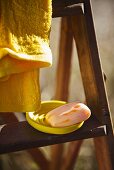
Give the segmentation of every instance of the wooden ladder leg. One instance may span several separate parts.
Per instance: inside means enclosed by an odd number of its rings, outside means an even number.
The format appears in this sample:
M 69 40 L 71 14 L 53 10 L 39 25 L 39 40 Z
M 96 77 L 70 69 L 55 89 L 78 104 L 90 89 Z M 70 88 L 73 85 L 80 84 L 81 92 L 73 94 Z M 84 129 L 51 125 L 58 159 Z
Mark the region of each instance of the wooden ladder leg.
M 99 170 L 112 170 L 113 168 L 111 164 L 110 155 L 110 154 L 107 141 L 107 137 L 99 137 L 94 139 L 95 148 L 96 156 L 98 163 Z
M 94 139 L 95 146 L 96 150 L 96 155 L 98 159 L 99 169 L 100 170 L 110 170 L 114 169 L 114 145 L 113 128 L 113 124 L 111 118 L 110 112 L 109 110 L 108 103 L 106 95 L 105 88 L 103 81 L 102 74 L 100 74 L 101 71 L 99 65 L 100 65 L 97 44 L 95 36 L 94 26 L 93 21 L 91 7 L 90 1 L 88 0 L 89 1 L 85 2 L 85 7 L 84 5 L 86 15 L 85 16 L 87 25 L 88 37 L 90 47 L 91 55 L 93 60 L 94 66 L 94 70 L 95 70 L 97 75 L 96 76 L 97 86 L 100 98 L 100 102 L 102 107 L 103 117 L 102 121 L 106 123 L 107 127 L 108 135 L 107 137 L 102 137 Z
M 79 152 L 83 142 L 83 140 L 79 140 L 79 141 L 70 142 L 68 148 L 68 150 L 63 160 L 64 163 L 62 165 L 61 170 L 73 170 L 75 166 Z
M 56 87 L 55 98 L 59 100 L 63 100 L 66 101 L 68 100 L 69 90 L 69 85 L 71 70 L 72 51 L 73 43 L 73 39 L 72 30 L 70 28 L 71 22 L 69 17 L 63 17 L 61 21 L 61 30 L 60 35 L 59 52 L 59 56 L 57 68 L 57 72 Z
M 55 95 L 55 99 L 66 101 L 68 100 L 68 91 L 70 75 L 71 68 L 71 64 L 72 48 L 73 38 L 72 33 L 70 29 L 70 25 L 71 25 L 69 18 L 70 17 L 64 17 L 63 19 L 62 17 L 61 24 L 60 41 L 59 46 L 59 57 L 57 69 L 56 89 Z M 51 165 L 51 170 L 59 170 L 61 167 L 62 159 L 63 155 L 64 145 L 62 144 L 58 144 L 60 145 L 54 145 L 51 147 L 51 151 L 52 161 L 50 165 Z
M 70 29 L 71 23 L 70 17 L 66 18 L 62 18 L 61 29 L 60 49 L 59 59 L 58 63 L 57 78 L 56 98 L 60 100 L 64 100 L 67 101 L 68 99 L 68 90 L 70 78 L 71 63 L 72 47 L 72 41 L 73 39 L 72 34 Z M 79 140 L 81 141 L 71 142 L 69 143 L 68 148 L 68 152 L 65 156 L 63 160 L 65 162 L 61 166 L 62 156 L 64 149 L 63 144 L 52 146 L 52 157 L 53 161 L 51 165 L 51 169 L 53 170 L 58 169 L 65 170 L 69 169 L 69 167 L 73 169 L 74 166 L 83 141 L 84 140 Z M 68 157 L 68 154 L 70 151 L 70 155 Z
M 114 169 L 113 165 L 114 159 L 113 153 L 114 151 L 113 147 L 111 152 L 111 147 L 113 142 L 113 138 L 112 134 L 113 134 L 112 128 L 111 119 L 109 112 L 104 84 L 103 79 L 101 67 L 99 58 L 97 46 L 95 36 L 94 28 L 92 18 L 91 10 L 89 0 L 85 2 L 84 10 L 85 14 L 84 15 L 82 10 L 82 15 L 73 16 L 72 19 L 72 27 L 77 48 L 78 54 L 81 73 L 85 92 L 87 103 L 91 109 L 93 114 L 102 122 L 105 122 L 108 128 L 108 137 L 98 138 L 95 139 L 95 143 L 97 155 L 98 158 L 101 157 L 103 161 L 104 157 L 101 153 L 104 153 L 103 149 L 105 146 L 105 158 L 108 162 L 108 168 L 107 166 L 107 162 L 103 162 L 105 165 L 103 166 L 106 170 L 110 170 Z M 99 146 L 99 140 L 101 143 L 102 147 Z M 103 152 L 99 152 L 99 147 L 100 149 Z M 80 49 L 80 43 L 82 47 Z M 101 170 L 101 166 L 99 166 L 100 170 Z M 108 169 L 105 168 L 107 167 Z

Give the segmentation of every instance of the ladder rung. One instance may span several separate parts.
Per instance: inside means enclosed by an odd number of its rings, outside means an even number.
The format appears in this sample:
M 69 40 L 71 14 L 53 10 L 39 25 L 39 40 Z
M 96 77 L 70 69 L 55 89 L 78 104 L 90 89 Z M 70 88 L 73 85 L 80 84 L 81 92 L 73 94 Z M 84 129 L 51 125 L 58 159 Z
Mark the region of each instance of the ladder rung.
M 76 140 L 91 138 L 101 136 L 107 135 L 106 131 L 106 127 L 105 125 L 101 125 L 97 119 L 95 117 L 91 116 L 91 118 L 86 121 L 82 127 L 78 130 L 74 132 L 68 134 L 62 135 L 58 135 L 48 134 L 38 131 L 33 128 L 25 121 L 21 122 L 17 122 L 6 124 L 0 126 L 0 152 L 1 154 L 11 152 L 18 151 L 35 147 L 39 147 L 56 144 L 61 143 L 68 142 Z
M 53 8 L 53 12 L 52 17 L 54 18 L 58 17 L 71 16 L 76 15 L 83 14 L 82 5 L 74 5 L 70 6 L 65 6 L 67 7 L 61 6 L 62 7 Z

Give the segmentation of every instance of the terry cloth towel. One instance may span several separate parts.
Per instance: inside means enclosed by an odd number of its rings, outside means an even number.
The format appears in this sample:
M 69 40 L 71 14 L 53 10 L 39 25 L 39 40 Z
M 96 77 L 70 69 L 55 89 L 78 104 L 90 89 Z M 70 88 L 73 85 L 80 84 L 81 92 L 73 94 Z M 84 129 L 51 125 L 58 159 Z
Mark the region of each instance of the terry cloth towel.
M 49 47 L 49 36 L 51 24 L 52 12 L 52 4 L 51 0 L 5 0 L 1 0 L 0 3 L 0 112 L 18 112 L 35 111 L 39 109 L 40 103 L 39 75 L 39 68 L 44 67 L 51 66 L 52 62 L 52 56 L 51 51 Z

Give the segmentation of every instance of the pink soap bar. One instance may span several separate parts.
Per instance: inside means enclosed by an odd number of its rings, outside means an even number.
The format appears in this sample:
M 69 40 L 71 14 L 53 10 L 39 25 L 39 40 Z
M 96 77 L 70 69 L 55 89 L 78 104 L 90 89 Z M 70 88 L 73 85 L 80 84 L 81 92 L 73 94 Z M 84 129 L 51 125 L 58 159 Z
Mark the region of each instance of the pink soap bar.
M 73 102 L 74 103 L 69 103 L 59 107 L 47 113 L 45 119 L 46 117 L 46 122 L 53 127 L 60 127 L 71 126 L 71 125 L 79 123 L 86 120 L 90 117 L 91 113 L 90 109 L 84 104 L 83 103 L 79 103 Z

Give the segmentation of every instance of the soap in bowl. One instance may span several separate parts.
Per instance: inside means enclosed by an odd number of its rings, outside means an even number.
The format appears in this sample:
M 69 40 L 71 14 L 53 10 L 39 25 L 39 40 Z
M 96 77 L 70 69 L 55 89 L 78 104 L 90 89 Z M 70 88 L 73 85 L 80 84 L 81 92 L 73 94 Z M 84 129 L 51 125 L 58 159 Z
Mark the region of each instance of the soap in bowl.
M 26 114 L 26 118 L 29 124 L 36 129 L 42 132 L 53 134 L 66 134 L 74 131 L 78 129 L 83 125 L 84 121 L 82 121 L 78 123 L 72 125 L 61 127 L 55 127 L 51 125 L 49 121 L 47 121 L 50 114 L 52 114 L 53 111 L 63 106 L 64 105 L 70 105 L 63 101 L 59 101 L 53 100 L 51 101 L 46 101 L 41 103 L 41 109 L 37 112 L 27 112 Z M 67 115 L 67 112 L 64 112 L 64 114 L 66 113 Z M 72 106 L 75 104 L 71 104 Z M 76 105 L 76 102 L 75 103 Z

